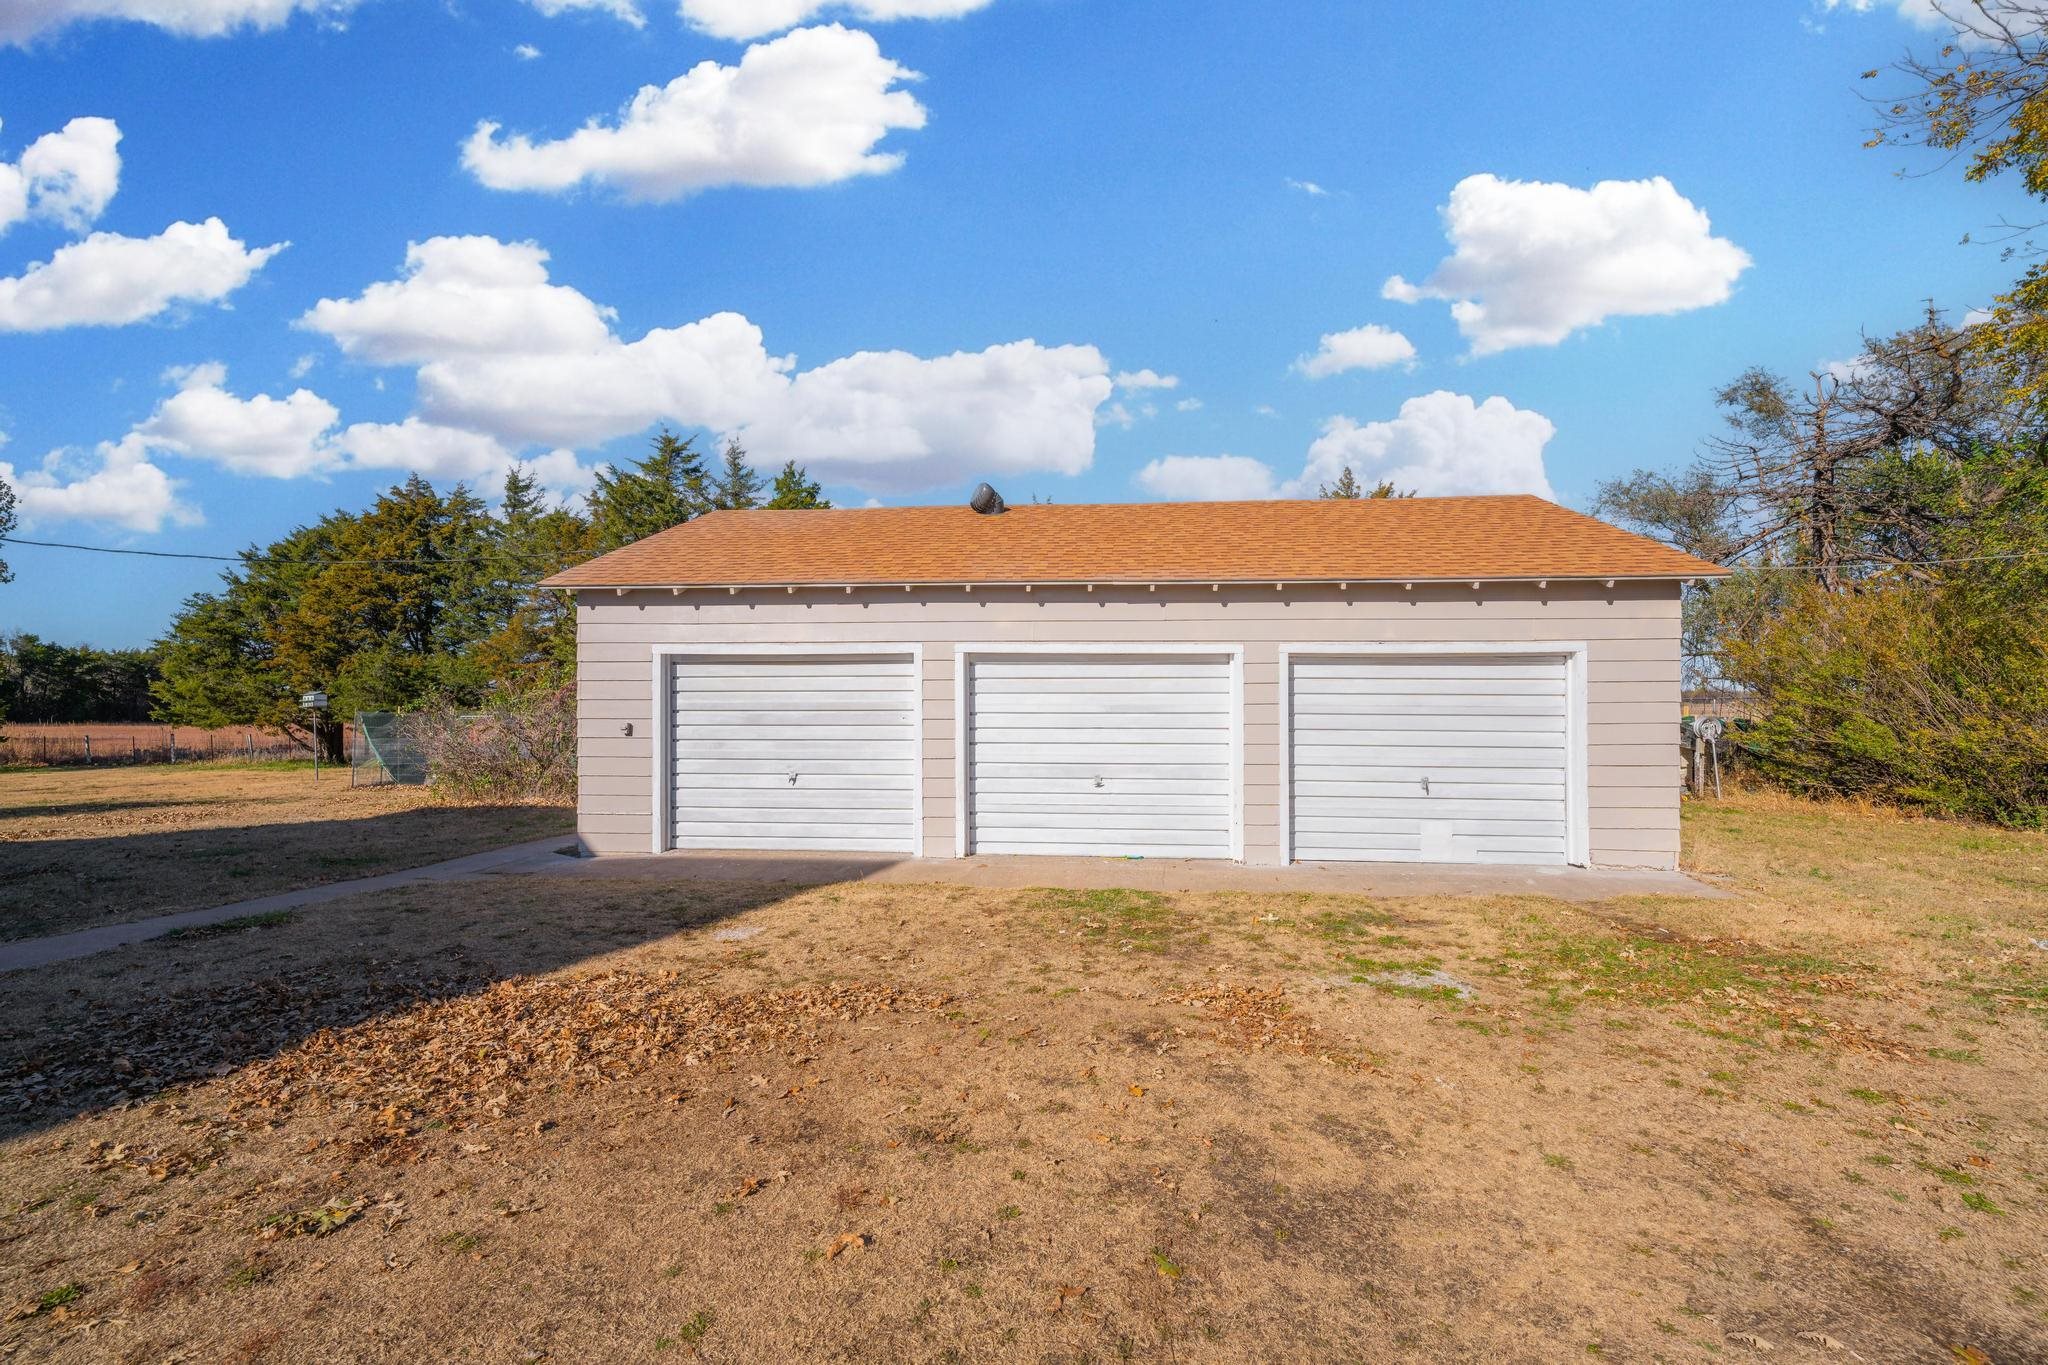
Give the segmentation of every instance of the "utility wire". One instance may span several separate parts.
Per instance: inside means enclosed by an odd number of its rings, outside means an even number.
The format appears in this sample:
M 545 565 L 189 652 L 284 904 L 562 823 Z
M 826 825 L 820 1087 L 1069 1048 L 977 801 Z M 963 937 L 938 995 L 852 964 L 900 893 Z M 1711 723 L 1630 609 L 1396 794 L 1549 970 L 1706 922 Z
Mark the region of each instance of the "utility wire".
M 415 558 L 356 558 L 296 559 L 257 555 L 223 555 L 113 547 L 31 539 L 15 536 L 0 536 L 1 543 L 106 554 L 181 560 L 242 564 L 256 563 L 311 568 L 357 565 L 398 566 L 425 566 L 490 562 L 495 556 L 453 556 L 433 559 Z M 585 556 L 573 562 L 579 563 L 590 557 Z

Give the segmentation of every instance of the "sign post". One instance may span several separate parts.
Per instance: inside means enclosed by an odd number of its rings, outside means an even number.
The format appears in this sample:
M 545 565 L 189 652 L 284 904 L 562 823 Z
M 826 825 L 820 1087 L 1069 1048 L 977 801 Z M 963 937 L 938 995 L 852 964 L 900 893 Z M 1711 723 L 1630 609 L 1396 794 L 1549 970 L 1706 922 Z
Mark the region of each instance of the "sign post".
M 301 706 L 313 714 L 313 728 L 314 776 L 317 785 L 320 772 L 320 726 L 329 703 L 328 693 L 316 690 L 302 694 Z

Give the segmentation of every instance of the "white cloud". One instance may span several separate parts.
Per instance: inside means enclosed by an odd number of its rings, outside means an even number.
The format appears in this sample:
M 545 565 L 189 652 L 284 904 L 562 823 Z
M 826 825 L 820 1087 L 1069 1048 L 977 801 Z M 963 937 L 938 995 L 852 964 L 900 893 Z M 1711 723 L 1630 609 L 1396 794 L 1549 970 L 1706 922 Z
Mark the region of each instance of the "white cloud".
M 1293 368 L 1311 378 L 1322 378 L 1357 369 L 1375 369 L 1412 362 L 1417 354 L 1414 345 L 1401 333 L 1375 323 L 1350 330 L 1322 335 L 1317 353 L 1297 359 Z
M 1182 413 L 1191 413 L 1202 409 L 1204 403 L 1198 398 L 1190 397 L 1176 401 L 1175 410 Z
M 438 237 L 408 245 L 401 279 L 373 284 L 352 300 L 322 299 L 297 324 L 328 336 L 349 356 L 376 364 L 397 364 L 521 354 L 552 356 L 599 350 L 611 341 L 611 310 L 601 308 L 575 289 L 548 283 L 547 252 L 534 243 L 505 243 L 488 236 Z
M 986 7 L 992 0 L 844 0 L 843 4 L 828 0 L 679 0 L 679 12 L 686 22 L 706 33 L 736 41 L 760 37 L 796 26 L 823 12 L 842 12 L 864 22 L 882 22 L 906 19 L 937 19 L 956 18 Z
M 50 223 L 78 233 L 98 219 L 118 191 L 121 165 L 118 147 L 122 135 L 115 121 L 106 118 L 84 117 L 71 119 L 60 131 L 45 134 L 29 144 L 15 163 L 0 162 L 0 234 L 24 219 Z
M 1081 472 L 1094 458 L 1094 417 L 1113 392 L 1107 363 L 1092 346 L 1044 346 L 1029 340 L 928 359 L 901 352 L 862 352 L 801 372 L 793 357 L 771 355 L 757 326 L 740 314 L 722 313 L 626 341 L 611 330 L 612 313 L 571 288 L 548 281 L 546 253 L 537 246 L 475 237 L 436 239 L 409 247 L 403 277 L 372 285 L 355 299 L 320 301 L 299 324 L 330 336 L 349 354 L 375 364 L 414 366 L 421 422 L 490 436 L 514 451 L 534 444 L 585 449 L 662 421 L 737 435 L 763 466 L 794 459 L 820 473 L 871 489 L 909 489 L 980 472 Z
M 1173 375 L 1161 375 L 1148 368 L 1135 371 L 1120 371 L 1113 376 L 1113 383 L 1117 389 L 1127 392 L 1150 390 L 1171 390 L 1179 387 L 1180 379 Z
M 1093 345 L 1044 346 L 1027 340 L 926 359 L 902 352 L 862 352 L 795 375 L 785 391 L 739 427 L 739 437 L 754 457 L 770 468 L 792 458 L 812 472 L 872 490 L 906 491 L 975 475 L 1042 471 L 1070 475 L 1085 472 L 1094 457 L 1094 411 L 1111 393 L 1105 360 Z
M 226 368 L 214 362 L 171 374 L 181 386 L 126 438 L 148 449 L 207 461 L 241 475 L 293 478 L 329 470 L 338 462 L 326 435 L 340 417 L 336 407 L 303 387 L 281 399 L 259 394 L 245 400 L 225 390 Z
M 104 523 L 143 533 L 159 532 L 167 521 L 188 526 L 202 521 L 199 511 L 178 497 L 182 485 L 149 460 L 140 442 L 128 441 L 101 443 L 90 458 L 75 450 L 54 450 L 36 470 L 20 470 L 0 461 L 0 479 L 15 488 L 24 522 L 73 521 Z
M 520 61 L 531 61 L 539 59 L 543 55 L 541 49 L 531 43 L 522 43 L 514 46 L 513 53 Z
M 1330 193 L 1328 189 L 1316 182 L 1308 180 L 1302 180 L 1289 177 L 1284 182 L 1287 187 L 1305 194 L 1311 197 L 1328 197 Z
M 289 369 L 289 377 L 295 380 L 305 378 L 317 364 L 318 357 L 310 352 L 298 356 Z
M 1394 420 L 1362 423 L 1341 416 L 1330 419 L 1309 451 L 1308 462 L 1300 478 L 1288 485 L 1288 496 L 1303 496 L 1336 479 L 1347 466 L 1364 482 L 1392 481 L 1398 489 L 1427 495 L 1529 493 L 1555 499 L 1544 470 L 1543 452 L 1556 427 L 1538 412 L 1520 409 L 1498 395 L 1479 402 L 1468 396 L 1440 390 L 1406 400 Z
M 1531 493 L 1554 499 L 1543 465 L 1543 451 L 1556 428 L 1540 413 L 1519 409 L 1500 396 L 1477 402 L 1469 396 L 1439 391 L 1409 399 L 1391 421 L 1360 423 L 1343 416 L 1331 418 L 1311 448 L 1300 476 L 1282 482 L 1264 462 L 1241 456 L 1173 456 L 1151 462 L 1136 475 L 1137 485 L 1156 496 L 1177 500 L 1219 500 L 1311 497 L 1348 467 L 1363 484 L 1391 481 L 1399 491 L 1428 495 Z
M 1274 472 L 1263 462 L 1249 457 L 1226 454 L 1214 456 L 1166 456 L 1147 463 L 1133 479 L 1137 486 L 1158 499 L 1173 501 L 1228 501 L 1269 499 L 1276 496 Z
M 615 189 L 633 201 L 665 202 L 718 186 L 811 187 L 892 171 L 902 164 L 903 155 L 875 150 L 891 130 L 923 128 L 927 113 L 911 94 L 893 87 L 917 75 L 883 56 L 870 34 L 835 26 L 801 29 L 747 50 L 735 67 L 706 61 L 663 87 L 645 86 L 609 125 L 594 119 L 564 139 L 536 142 L 521 133 L 501 140 L 497 122 L 481 122 L 463 148 L 463 163 L 478 181 L 495 189 L 564 192 L 587 183 Z
M 1442 212 L 1453 253 L 1420 285 L 1393 275 L 1383 287 L 1383 297 L 1408 304 L 1428 298 L 1445 300 L 1475 356 L 1531 345 L 1555 345 L 1576 330 L 1598 325 L 1610 317 L 1672 314 L 1723 302 L 1752 259 L 1731 241 L 1712 235 L 1708 216 L 1662 177 L 1639 181 L 1602 181 L 1587 191 L 1557 183 L 1519 182 L 1480 173 L 1458 183 Z
M 141 456 L 165 454 L 207 462 L 241 475 L 284 479 L 325 475 L 344 470 L 402 470 L 444 482 L 461 480 L 483 489 L 494 487 L 517 460 L 512 450 L 488 434 L 434 424 L 413 416 L 396 423 L 357 423 L 342 428 L 336 406 L 302 387 L 281 398 L 260 394 L 245 399 L 226 390 L 226 367 L 211 362 L 167 370 L 164 377 L 178 389 L 117 444 L 119 449 Z M 559 498 L 588 490 L 594 474 L 569 451 L 555 450 L 523 461 L 543 486 Z
M 33 332 L 73 326 L 120 326 L 152 318 L 179 304 L 218 302 L 240 287 L 287 244 L 251 249 L 233 237 L 219 218 L 211 218 L 202 223 L 176 222 L 153 238 L 133 238 L 111 233 L 96 233 L 58 249 L 48 261 L 32 265 L 20 276 L 0 279 L 0 332 Z
M 147 24 L 185 37 L 217 37 L 243 29 L 270 30 L 282 26 L 297 12 L 337 17 L 353 7 L 353 0 L 0 0 L 0 42 L 23 44 L 38 35 L 75 23 L 96 20 L 123 20 Z
M 1819 0 L 1820 8 L 1826 12 L 1844 10 L 1862 15 L 1882 8 L 1892 10 L 1901 19 L 1917 27 L 1928 29 L 1952 25 L 1952 21 L 1939 8 L 1940 0 Z

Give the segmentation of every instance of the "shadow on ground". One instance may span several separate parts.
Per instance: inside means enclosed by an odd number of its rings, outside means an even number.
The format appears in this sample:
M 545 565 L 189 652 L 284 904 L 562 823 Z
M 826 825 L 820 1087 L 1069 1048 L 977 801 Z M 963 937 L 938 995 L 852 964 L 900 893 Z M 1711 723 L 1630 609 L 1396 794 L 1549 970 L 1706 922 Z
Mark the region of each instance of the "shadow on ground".
M 528 805 L 480 806 L 425 805 L 356 819 L 301 821 L 112 834 L 103 837 L 0 840 L 0 941 L 31 938 L 245 900 L 283 891 L 402 870 L 568 830 L 568 814 L 560 808 Z M 117 803 L 80 812 L 128 808 Z
M 141 1103 L 171 1087 L 224 1075 L 291 1048 L 311 1036 L 475 994 L 502 980 L 540 975 L 727 920 L 819 883 L 723 882 L 702 888 L 616 882 L 583 894 L 544 898 L 549 908 L 524 921 L 507 920 L 484 882 L 414 885 L 331 902 L 314 909 L 185 931 L 41 972 L 12 974 L 0 1010 L 0 1141 L 15 1139 L 89 1113 Z

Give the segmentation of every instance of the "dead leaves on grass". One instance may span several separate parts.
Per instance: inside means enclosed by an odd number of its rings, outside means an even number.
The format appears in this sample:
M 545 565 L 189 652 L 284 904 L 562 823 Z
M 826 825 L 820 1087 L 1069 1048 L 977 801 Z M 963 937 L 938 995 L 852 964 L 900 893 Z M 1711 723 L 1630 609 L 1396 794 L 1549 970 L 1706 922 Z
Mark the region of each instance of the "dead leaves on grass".
M 1311 1051 L 1319 1028 L 1312 1023 L 1292 1017 L 1292 1006 L 1283 987 L 1264 988 L 1218 981 L 1169 993 L 1166 998 L 1174 1003 L 1195 1008 L 1223 1027 L 1213 1038 L 1252 1053 L 1274 1047 L 1295 1051 Z
M 813 1050 L 824 1025 L 884 1013 L 941 1008 L 948 997 L 887 987 L 847 984 L 719 996 L 681 983 L 672 973 L 645 974 L 616 971 L 581 977 L 512 978 L 467 995 L 423 1003 L 414 1009 L 315 1034 L 271 1058 L 253 1062 L 227 1080 L 232 1113 L 245 1120 L 284 1118 L 304 1108 L 373 1110 L 372 1142 L 411 1142 L 424 1126 L 458 1128 L 505 1118 L 536 1094 L 611 1085 L 661 1065 L 699 1066 L 718 1056 L 781 1046 Z

